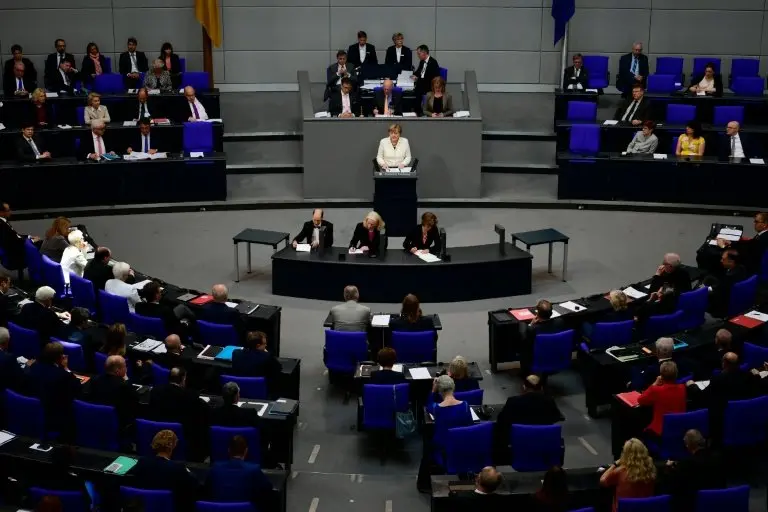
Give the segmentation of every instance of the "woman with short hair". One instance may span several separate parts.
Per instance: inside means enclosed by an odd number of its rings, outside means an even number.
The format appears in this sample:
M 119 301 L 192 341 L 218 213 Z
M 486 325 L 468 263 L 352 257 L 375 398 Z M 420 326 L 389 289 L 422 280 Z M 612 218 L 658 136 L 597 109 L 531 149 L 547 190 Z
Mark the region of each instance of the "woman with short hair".
M 440 254 L 442 246 L 437 225 L 438 220 L 435 214 L 431 212 L 425 212 L 421 218 L 421 224 L 417 226 L 406 237 L 403 243 L 403 248 L 413 254 L 424 253 Z
M 652 121 L 644 121 L 641 131 L 636 132 L 632 140 L 625 151 L 629 154 L 653 154 L 658 146 L 658 139 L 653 132 L 655 129 L 655 123 Z
M 165 92 L 169 92 L 173 90 L 173 85 L 171 77 L 168 71 L 164 69 L 164 65 L 162 59 L 155 59 L 152 63 L 152 69 L 150 73 L 147 73 L 144 79 L 144 88 L 151 90 L 159 90 Z
M 351 240 L 349 244 L 349 252 L 352 253 L 357 249 L 374 256 L 378 255 L 380 251 L 386 250 L 386 247 L 379 247 L 381 242 L 381 237 L 380 233 L 385 227 L 385 223 L 379 214 L 374 211 L 370 211 L 366 216 L 363 221 L 356 226 Z
M 402 127 L 396 123 L 389 126 L 388 133 L 388 137 L 381 139 L 376 159 L 379 167 L 384 171 L 390 168 L 403 168 L 410 165 L 412 159 L 408 139 L 402 137 Z
M 75 274 L 82 278 L 87 264 L 87 258 L 86 256 L 89 245 L 85 242 L 83 233 L 79 230 L 74 230 L 69 233 L 67 238 L 70 245 L 63 251 L 61 262 L 62 272 Z
M 51 104 L 47 103 L 47 98 L 45 90 L 41 88 L 37 88 L 31 93 L 30 98 L 29 111 L 27 119 L 38 129 L 55 124 L 54 116 L 54 112 Z
M 88 93 L 87 102 L 84 112 L 84 120 L 85 124 L 90 126 L 93 120 L 100 120 L 106 123 L 112 122 L 111 121 L 110 115 L 106 106 L 101 104 L 101 94 L 94 92 Z

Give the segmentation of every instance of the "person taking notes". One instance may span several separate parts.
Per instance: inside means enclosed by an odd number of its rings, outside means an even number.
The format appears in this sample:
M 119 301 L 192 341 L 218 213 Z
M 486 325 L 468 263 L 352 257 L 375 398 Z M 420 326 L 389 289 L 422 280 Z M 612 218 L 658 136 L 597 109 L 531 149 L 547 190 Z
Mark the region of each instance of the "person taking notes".
M 421 224 L 408 234 L 403 243 L 403 248 L 407 251 L 413 254 L 422 253 L 428 253 L 439 254 L 441 249 L 441 242 L 437 226 L 438 220 L 435 214 L 431 212 L 425 212 L 421 218 Z

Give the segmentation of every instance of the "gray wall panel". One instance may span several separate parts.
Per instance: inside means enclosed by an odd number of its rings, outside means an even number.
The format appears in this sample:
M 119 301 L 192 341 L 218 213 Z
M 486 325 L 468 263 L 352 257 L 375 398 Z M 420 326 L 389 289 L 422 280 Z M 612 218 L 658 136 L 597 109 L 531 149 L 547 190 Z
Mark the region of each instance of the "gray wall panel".
M 329 0 L 221 0 L 220 3 L 224 8 L 249 6 L 262 7 L 329 7 Z
M 762 28 L 762 16 L 748 11 L 693 11 L 653 10 L 651 24 L 651 43 L 650 47 L 652 51 L 666 53 L 684 50 L 694 51 L 698 54 L 720 53 L 733 55 L 746 54 L 755 54 L 760 51 Z
M 102 9 L 38 9 L 33 10 L 0 10 L 0 39 L 3 54 L 7 55 L 12 44 L 17 43 L 23 45 L 26 54 L 47 54 L 52 52 L 54 39 L 61 36 L 68 41 L 68 51 L 82 55 L 88 42 L 96 40 L 102 52 L 109 53 L 113 51 L 113 25 L 110 11 Z
M 25 9 L 71 9 L 94 8 L 111 8 L 111 4 L 102 0 L 68 0 L 64 6 L 60 0 L 4 0 L 0 5 L 0 9 Z
M 202 45 L 201 28 L 195 17 L 194 8 L 162 8 L 152 9 L 152 16 L 147 16 L 143 9 L 124 9 L 114 9 L 114 37 L 117 52 L 124 52 L 128 37 L 136 37 L 140 45 L 140 49 L 153 58 L 157 57 L 162 44 L 167 41 L 171 42 L 176 53 L 183 54 L 196 51 L 202 51 Z
M 275 7 L 239 7 L 225 9 L 223 22 L 227 51 L 285 51 L 316 50 L 326 48 L 330 46 L 328 8 L 309 8 L 291 9 Z
M 507 51 L 511 49 L 518 51 L 539 51 L 541 31 L 542 10 L 537 8 L 521 8 L 517 9 L 497 8 L 437 8 L 437 24 L 436 47 L 442 50 L 469 51 Z
M 436 5 L 439 7 L 502 7 L 506 8 L 527 7 L 542 7 L 542 0 L 477 0 L 473 2 L 472 0 L 436 0 Z
M 112 7 L 117 8 L 167 8 L 171 7 L 176 8 L 193 8 L 195 2 L 191 2 L 188 0 L 111 0 Z M 102 5 L 107 2 L 102 1 Z
M 361 7 L 361 6 L 385 8 L 400 7 L 434 7 L 434 0 L 330 0 L 330 5 L 333 7 Z M 373 27 L 375 25 L 379 22 L 370 22 L 367 26 Z M 367 29 L 364 29 L 370 35 Z
M 295 83 L 297 70 L 309 70 L 311 82 L 325 82 L 325 70 L 328 64 L 326 51 L 290 51 L 276 52 L 238 51 L 226 51 L 225 56 L 226 78 L 228 83 L 244 84 L 249 83 Z
M 560 78 L 561 70 L 561 66 L 560 62 L 561 56 L 561 52 L 541 52 L 539 80 L 540 83 L 554 83 L 559 84 L 561 77 Z
M 661 9 L 672 10 L 676 9 L 687 10 L 728 10 L 732 11 L 739 10 L 763 11 L 765 4 L 765 0 L 728 0 L 726 3 L 721 0 L 677 0 L 673 1 L 667 0 L 652 0 L 652 9 Z
M 648 41 L 650 11 L 634 9 L 577 9 L 570 28 L 570 48 L 576 51 L 592 53 L 604 53 L 630 50 L 633 42 L 637 40 Z
M 438 60 L 440 66 L 448 69 L 448 81 L 458 81 L 463 79 L 464 71 L 469 69 L 477 72 L 478 79 L 485 83 L 536 83 L 539 78 L 539 72 L 540 56 L 539 52 L 467 52 L 441 51 Z
M 357 39 L 356 35 L 358 30 L 363 30 L 367 33 L 369 42 L 379 50 L 384 51 L 392 44 L 391 38 L 394 32 L 400 32 L 404 34 L 405 44 L 413 50 L 420 44 L 427 44 L 430 48 L 434 46 L 435 22 L 434 9 L 427 7 L 404 7 L 394 8 L 372 7 L 331 7 L 330 12 L 331 47 L 335 49 L 347 49 L 349 45 L 356 43 Z

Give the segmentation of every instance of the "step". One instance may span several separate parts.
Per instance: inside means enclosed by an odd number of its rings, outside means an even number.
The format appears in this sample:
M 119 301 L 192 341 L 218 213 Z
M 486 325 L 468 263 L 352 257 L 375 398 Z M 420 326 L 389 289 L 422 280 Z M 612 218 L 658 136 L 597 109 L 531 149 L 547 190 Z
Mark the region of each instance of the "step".
M 253 165 L 278 165 L 282 166 L 301 165 L 302 142 L 298 140 L 262 140 L 260 141 L 238 142 L 225 142 L 224 149 L 227 155 L 227 163 L 234 165 L 248 164 Z

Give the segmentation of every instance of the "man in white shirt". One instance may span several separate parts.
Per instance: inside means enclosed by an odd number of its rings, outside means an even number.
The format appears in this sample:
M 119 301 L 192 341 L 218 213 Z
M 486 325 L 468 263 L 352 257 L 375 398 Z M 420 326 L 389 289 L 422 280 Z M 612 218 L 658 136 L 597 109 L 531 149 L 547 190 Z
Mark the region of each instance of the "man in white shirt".
M 25 162 L 30 162 L 42 160 L 51 160 L 51 153 L 45 150 L 39 136 L 35 135 L 35 129 L 33 121 L 26 121 L 22 129 L 22 137 L 17 143 L 16 149 L 18 160 Z
M 185 107 L 189 122 L 204 121 L 209 120 L 206 110 L 196 97 L 194 87 L 188 86 L 184 88 L 184 94 L 187 101 Z
M 340 89 L 331 94 L 328 107 L 330 113 L 333 117 L 346 118 L 354 118 L 356 113 L 360 113 L 361 106 L 358 99 L 353 91 L 352 82 L 349 78 L 345 77 L 342 80 Z
M 105 285 L 105 292 L 125 298 L 128 300 L 129 311 L 133 312 L 137 303 L 141 301 L 137 288 L 133 285 L 128 284 L 126 281 L 135 274 L 127 263 L 121 262 L 116 262 L 112 268 L 114 278 L 107 281 Z
M 367 43 L 367 34 L 363 31 L 358 31 L 357 35 L 358 43 L 350 46 L 348 50 L 348 60 L 355 68 L 360 67 L 364 64 L 369 66 L 372 65 L 378 65 L 378 61 L 375 46 Z
M 106 154 L 116 156 L 116 152 L 108 150 L 108 145 L 105 139 L 106 126 L 103 120 L 93 120 L 91 124 L 91 133 L 81 141 L 80 155 L 82 160 L 86 160 L 99 161 Z
M 136 151 L 151 155 L 155 154 L 159 151 L 153 147 L 153 142 L 151 138 L 151 121 L 147 118 L 141 118 L 138 122 L 139 132 L 138 137 L 135 139 L 133 144 L 127 148 L 126 152 L 130 154 Z
M 718 157 L 722 160 L 727 160 L 733 158 L 737 159 L 752 158 L 762 158 L 762 153 L 761 148 L 759 143 L 755 143 L 752 137 L 740 131 L 740 123 L 736 121 L 732 121 L 727 124 L 725 135 L 720 136 L 721 138 L 718 149 Z

